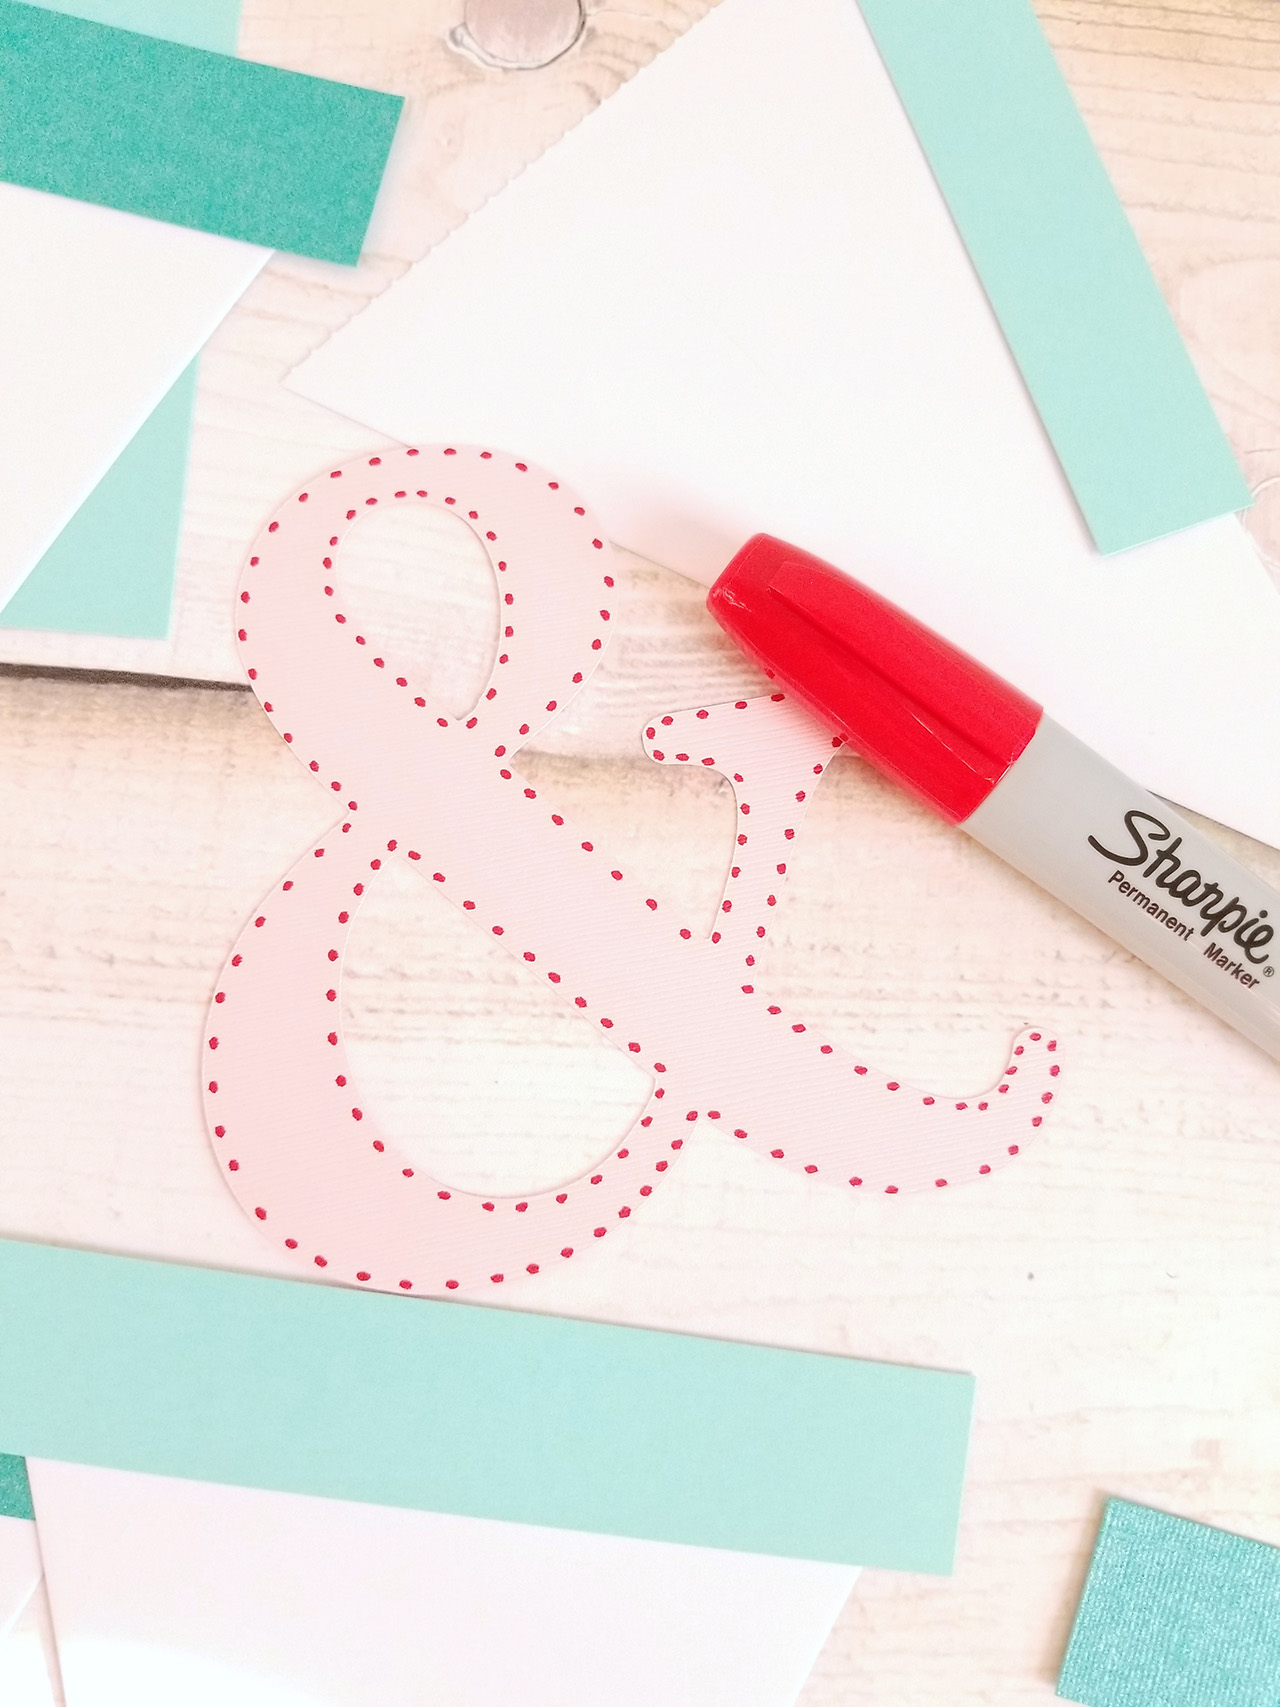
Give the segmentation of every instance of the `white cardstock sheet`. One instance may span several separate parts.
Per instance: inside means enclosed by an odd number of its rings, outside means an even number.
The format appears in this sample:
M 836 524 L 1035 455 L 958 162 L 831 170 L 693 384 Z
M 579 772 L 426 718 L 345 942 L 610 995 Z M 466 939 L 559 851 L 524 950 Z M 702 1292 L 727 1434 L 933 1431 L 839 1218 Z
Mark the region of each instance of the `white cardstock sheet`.
M 7 263 L 0 278 L 0 393 L 5 403 L 0 428 L 0 502 L 7 523 L 0 544 L 0 607 L 13 594 L 265 263 L 270 250 L 20 186 L 0 183 L 0 228 L 5 234 Z
M 68 1707 L 373 1707 L 675 1707 L 791 1707 L 858 1574 L 848 1567 L 245 1489 L 33 1460 L 29 1467 Z
M 1231 516 L 1114 557 L 1096 553 L 994 316 L 856 6 L 845 0 L 726 0 L 299 367 L 288 381 L 300 393 L 400 440 L 483 443 L 553 467 L 597 510 L 615 542 L 707 583 L 752 532 L 770 531 L 826 558 L 893 598 L 1036 698 L 1060 722 L 1150 789 L 1280 846 L 1280 697 L 1274 693 L 1274 661 L 1280 654 L 1280 600 L 1240 523 Z
M 4 1639 L 23 1612 L 40 1579 L 42 1568 L 35 1523 L 28 1519 L 0 1515 L 0 1640 Z

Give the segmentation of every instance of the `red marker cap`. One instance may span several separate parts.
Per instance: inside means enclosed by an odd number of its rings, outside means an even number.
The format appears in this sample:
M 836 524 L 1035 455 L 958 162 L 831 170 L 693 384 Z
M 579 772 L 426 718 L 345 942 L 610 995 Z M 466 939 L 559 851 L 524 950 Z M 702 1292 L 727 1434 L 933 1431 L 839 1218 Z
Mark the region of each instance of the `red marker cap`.
M 1019 691 L 884 598 L 814 556 L 763 533 L 750 539 L 719 576 L 708 596 L 708 609 L 739 645 L 867 760 L 952 822 L 962 822 L 981 804 L 1036 732 L 1042 709 Z

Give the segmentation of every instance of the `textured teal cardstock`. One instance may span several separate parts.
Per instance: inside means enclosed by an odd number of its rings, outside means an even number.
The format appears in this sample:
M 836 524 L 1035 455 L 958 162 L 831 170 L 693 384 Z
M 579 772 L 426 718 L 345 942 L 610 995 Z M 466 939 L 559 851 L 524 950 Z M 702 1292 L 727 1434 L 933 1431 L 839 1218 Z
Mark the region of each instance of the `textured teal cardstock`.
M 1028 0 L 859 0 L 863 12 L 1098 548 L 1105 553 L 1121 550 L 1249 505 L 1251 496 L 1183 343 Z
M 33 1520 L 34 1514 L 25 1460 L 22 1456 L 0 1454 L 0 1517 L 6 1517 Z
M 180 377 L 0 613 L 0 628 L 100 634 L 133 638 L 164 638 L 169 630 L 197 374 L 194 362 Z M 48 10 L 156 35 L 194 47 L 233 54 L 238 36 L 241 0 L 43 0 Z
M 0 1450 L 24 1456 L 578 1530 L 842 1563 L 946 1574 L 952 1567 L 974 1383 L 963 1375 L 531 1314 L 0 1241 Z
M 1058 1696 L 1087 1707 L 1275 1707 L 1280 1701 L 1280 1548 L 1117 1499 L 1108 1503 L 1058 1685 Z
M 356 262 L 403 103 L 398 96 L 277 69 L 10 0 L 0 0 L 0 177 L 15 183 L 242 240 L 338 262 Z

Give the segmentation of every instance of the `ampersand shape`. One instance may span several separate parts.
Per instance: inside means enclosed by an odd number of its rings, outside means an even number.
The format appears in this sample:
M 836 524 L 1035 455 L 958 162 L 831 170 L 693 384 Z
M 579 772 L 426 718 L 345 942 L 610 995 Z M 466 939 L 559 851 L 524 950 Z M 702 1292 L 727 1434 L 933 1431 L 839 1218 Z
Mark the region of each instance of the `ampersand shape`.
M 730 778 L 738 816 L 735 854 L 714 933 L 696 933 L 571 824 L 515 767 L 518 749 L 562 710 L 597 665 L 613 626 L 615 589 L 609 548 L 584 503 L 546 472 L 504 454 L 469 447 L 397 448 L 327 472 L 284 504 L 256 541 L 238 592 L 238 639 L 254 690 L 282 738 L 339 805 L 340 817 L 261 902 L 222 970 L 205 1039 L 207 1116 L 220 1166 L 237 1198 L 273 1241 L 346 1282 L 428 1295 L 496 1285 L 567 1261 L 629 1220 L 677 1158 L 693 1121 L 710 1120 L 776 1164 L 859 1191 L 935 1190 L 989 1173 L 1025 1143 L 1053 1098 L 1056 1043 L 1037 1030 L 1022 1032 L 996 1087 L 962 1101 L 925 1093 L 850 1057 L 757 986 L 755 965 L 806 803 L 839 742 L 781 695 L 661 716 L 644 734 L 656 762 L 703 765 Z M 635 1125 L 606 1161 L 560 1188 L 503 1198 L 458 1191 L 406 1162 L 364 1109 L 343 1047 L 339 969 L 360 901 L 390 859 L 404 859 L 653 1077 L 652 1096 Z M 363 629 L 341 596 L 335 567 L 345 534 L 378 506 L 427 503 L 461 516 L 485 544 L 499 589 L 501 636 L 491 678 L 470 714 L 452 718 Z

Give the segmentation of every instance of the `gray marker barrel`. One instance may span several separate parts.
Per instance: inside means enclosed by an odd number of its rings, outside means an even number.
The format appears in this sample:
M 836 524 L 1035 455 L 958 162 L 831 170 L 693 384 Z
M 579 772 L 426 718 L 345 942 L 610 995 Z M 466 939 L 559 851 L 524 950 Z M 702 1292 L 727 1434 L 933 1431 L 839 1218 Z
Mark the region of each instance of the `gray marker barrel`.
M 1167 806 L 1049 719 L 1025 694 L 881 596 L 814 556 L 769 535 L 756 535 L 741 548 L 712 587 L 707 607 L 737 643 L 879 770 L 1070 906 L 1275 1058 L 1280 1060 L 1280 980 L 1272 947 L 1280 917 L 1280 896 Z
M 1275 931 L 1280 925 L 1280 896 L 1161 800 L 1133 782 L 1045 715 L 1027 746 L 961 828 L 1083 916 L 1275 1058 L 1280 1059 L 1280 981 Z

